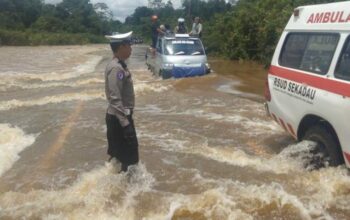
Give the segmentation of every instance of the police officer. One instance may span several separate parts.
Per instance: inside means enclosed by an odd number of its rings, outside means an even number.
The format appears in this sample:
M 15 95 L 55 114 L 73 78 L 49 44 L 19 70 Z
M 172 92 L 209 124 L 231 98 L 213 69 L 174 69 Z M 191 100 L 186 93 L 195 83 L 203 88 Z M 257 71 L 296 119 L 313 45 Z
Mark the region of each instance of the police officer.
M 110 45 L 114 56 L 111 62 L 107 66 L 105 72 L 105 91 L 108 104 L 106 116 L 108 147 L 108 155 L 110 155 L 110 160 L 115 157 L 121 164 L 121 171 L 127 171 L 129 165 L 137 164 L 139 160 L 138 149 L 138 142 L 132 116 L 134 107 L 135 99 L 132 76 L 125 62 L 131 55 L 131 39 L 130 39 L 132 32 L 110 36 L 106 36 L 110 41 Z

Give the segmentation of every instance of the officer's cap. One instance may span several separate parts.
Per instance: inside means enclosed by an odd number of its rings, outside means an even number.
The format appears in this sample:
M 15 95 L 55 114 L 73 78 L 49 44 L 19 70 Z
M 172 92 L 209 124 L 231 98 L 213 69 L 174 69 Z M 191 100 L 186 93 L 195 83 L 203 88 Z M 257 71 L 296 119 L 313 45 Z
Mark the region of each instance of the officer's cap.
M 131 39 L 132 33 L 132 31 L 127 33 L 122 34 L 106 35 L 105 37 L 109 40 L 111 44 L 113 43 L 130 44 L 132 43 Z

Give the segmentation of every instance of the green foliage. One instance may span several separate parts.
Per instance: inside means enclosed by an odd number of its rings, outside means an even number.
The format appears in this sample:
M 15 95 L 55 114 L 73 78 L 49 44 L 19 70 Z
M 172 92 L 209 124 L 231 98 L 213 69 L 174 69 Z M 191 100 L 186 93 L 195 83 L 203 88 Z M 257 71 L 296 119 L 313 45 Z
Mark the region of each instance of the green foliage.
M 1 20 L 0 18 L 0 26 L 1 28 L 12 29 L 23 29 L 24 27 L 23 23 L 19 21 L 21 19 L 10 12 L 2 11 L 0 13 Z
M 210 0 L 206 1 L 196 0 L 183 0 L 183 5 L 187 20 L 192 21 L 193 17 L 194 17 L 198 16 L 202 18 L 202 20 L 207 21 L 211 19 L 215 14 L 222 14 L 231 9 L 231 5 L 227 4 L 225 0 Z
M 28 31 L 22 32 L 24 31 L 8 30 L 0 30 L 0 45 L 16 45 L 20 46 L 27 45 L 73 45 L 77 44 L 98 43 L 105 43 L 106 39 L 102 36 L 98 36 L 90 34 L 81 34 L 59 33 L 37 32 Z
M 217 15 L 209 22 L 205 24 L 204 44 L 208 47 L 209 51 L 213 53 L 220 54 L 231 59 L 247 59 L 260 61 L 266 64 L 270 62 L 273 53 L 278 40 L 285 26 L 295 7 L 304 5 L 328 2 L 333 2 L 329 0 L 240 0 L 237 5 L 227 12 Z
M 145 7 L 139 7 L 135 9 L 134 13 L 130 16 L 126 18 L 124 29 L 125 28 L 128 30 L 134 30 L 135 35 L 142 36 L 146 41 L 150 42 L 151 34 L 151 16 L 155 14 L 159 17 L 159 23 L 164 25 L 166 24 L 170 26 L 172 31 L 177 24 L 177 20 L 181 17 L 185 18 L 187 30 L 190 30 L 192 26 L 192 22 L 193 18 L 197 16 L 201 17 L 203 21 L 208 21 L 216 14 L 225 12 L 231 10 L 231 5 L 226 3 L 225 4 L 225 0 L 210 0 L 207 2 L 199 0 L 183 0 L 183 9 L 174 9 L 171 1 L 167 1 L 165 7 L 156 9 L 152 9 Z
M 183 0 L 182 9 L 174 9 L 172 3 L 168 0 L 163 8 L 153 9 L 145 7 L 138 7 L 131 16 L 127 17 L 125 23 L 118 21 L 112 20 L 112 12 L 105 3 L 92 4 L 89 0 L 64 0 L 57 5 L 45 4 L 43 0 L 0 0 L 0 40 L 1 44 L 16 45 L 65 44 L 79 44 L 105 42 L 103 36 L 112 32 L 126 32 L 132 30 L 136 36 L 140 36 L 146 41 L 150 42 L 151 32 L 151 22 L 150 17 L 154 14 L 158 15 L 160 24 L 168 24 L 173 31 L 179 17 L 185 18 L 189 31 L 192 24 L 193 17 L 197 16 L 201 18 L 203 26 L 203 42 L 209 53 L 227 57 L 231 59 L 245 59 L 256 60 L 269 63 L 278 40 L 287 22 L 295 7 L 303 5 L 331 2 L 336 0 L 240 0 L 237 5 L 233 6 L 224 0 Z
M 20 46 L 25 45 L 29 45 L 29 41 L 28 38 L 25 33 L 20 31 L 16 31 L 0 30 L 0 45 L 18 45 Z
M 35 30 L 39 31 L 54 32 L 58 32 L 62 30 L 63 30 L 64 24 L 61 20 L 55 17 L 51 16 L 42 16 L 38 18 L 34 24 L 33 22 L 32 28 Z
M 60 3 L 56 5 L 44 4 L 44 0 L 0 0 L 0 20 L 1 38 L 2 44 L 17 45 L 57 44 L 88 43 L 101 42 L 102 36 L 111 32 L 122 23 L 117 21 L 113 21 L 111 12 L 105 3 L 97 3 L 94 5 L 88 0 L 64 0 Z M 12 40 L 9 34 L 13 34 Z M 71 39 L 64 39 L 66 37 Z
M 0 23 L 0 27 L 15 28 L 29 27 L 40 15 L 42 5 L 42 1 L 40 0 L 25 0 L 27 1 L 19 0 L 1 0 L 0 3 L 0 8 L 1 20 L 4 20 Z

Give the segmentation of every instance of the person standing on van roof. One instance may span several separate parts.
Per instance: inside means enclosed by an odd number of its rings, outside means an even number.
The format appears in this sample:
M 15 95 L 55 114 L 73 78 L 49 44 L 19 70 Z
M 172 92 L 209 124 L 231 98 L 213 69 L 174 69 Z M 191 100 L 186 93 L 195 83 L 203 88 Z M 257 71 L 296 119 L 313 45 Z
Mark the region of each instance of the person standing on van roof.
M 151 30 L 151 34 L 152 44 L 151 46 L 154 50 L 156 47 L 156 45 L 159 33 L 160 34 L 165 34 L 165 32 L 163 32 L 160 28 L 159 22 L 158 21 L 158 17 L 157 15 L 153 15 L 151 18 L 152 23 Z
M 185 25 L 185 21 L 184 18 L 179 18 L 178 20 L 178 24 L 175 28 L 174 30 L 175 34 L 183 34 L 187 33 L 187 29 Z
M 173 34 L 173 33 L 169 24 L 165 24 L 164 27 L 165 25 L 166 34 Z
M 128 32 L 130 33 L 111 36 L 106 36 L 110 41 L 110 45 L 114 56 L 111 62 L 106 66 L 105 75 L 105 92 L 108 103 L 106 117 L 108 148 L 107 152 L 110 157 L 109 162 L 112 158 L 116 158 L 121 164 L 121 171 L 123 172 L 127 171 L 128 166 L 138 163 L 139 159 L 138 148 L 138 142 L 133 120 L 133 111 L 135 103 L 135 97 L 132 76 L 125 62 L 131 55 L 131 39 L 130 39 L 132 32 Z
M 168 24 L 162 25 L 164 24 L 160 25 L 160 29 L 164 32 L 158 35 L 161 36 L 165 36 L 173 34 L 172 33 L 171 29 L 170 31 L 170 26 Z
M 189 34 L 189 35 L 194 36 L 201 37 L 202 35 L 202 25 L 200 21 L 200 18 L 199 17 L 195 17 L 194 22 L 192 25 L 192 29 L 190 33 Z
M 160 37 L 164 36 L 166 32 L 166 28 L 165 28 L 165 25 L 163 24 L 160 25 L 160 28 L 162 30 L 163 33 L 161 33 L 159 34 Z M 163 33 L 164 33 L 164 34 Z

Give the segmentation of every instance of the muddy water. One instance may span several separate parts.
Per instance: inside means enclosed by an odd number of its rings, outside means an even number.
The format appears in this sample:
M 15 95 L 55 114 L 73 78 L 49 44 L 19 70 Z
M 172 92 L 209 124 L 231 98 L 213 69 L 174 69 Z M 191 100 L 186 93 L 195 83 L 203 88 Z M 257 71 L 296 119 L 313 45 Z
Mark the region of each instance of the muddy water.
M 111 56 L 108 46 L 104 45 L 86 46 L 40 47 L 0 47 L 0 219 L 86 219 L 155 220 L 172 219 L 181 220 L 268 219 L 348 219 L 350 212 L 350 180 L 346 167 L 330 168 L 314 171 L 307 170 L 304 165 L 310 143 L 295 143 L 282 129 L 266 116 L 262 104 L 263 85 L 266 72 L 261 66 L 253 63 L 242 63 L 211 59 L 210 63 L 215 72 L 204 77 L 165 81 L 154 77 L 145 67 L 144 58 L 145 46 L 134 46 L 132 56 L 128 62 L 134 78 L 137 104 L 135 119 L 140 145 L 140 165 L 131 168 L 128 174 L 118 174 L 119 165 L 115 162 L 107 163 L 104 115 L 106 107 L 104 93 L 103 70 Z

